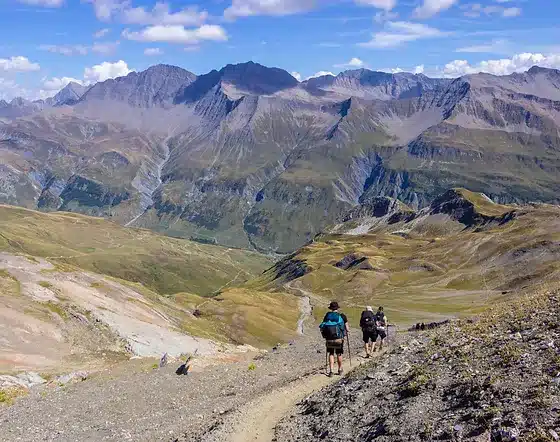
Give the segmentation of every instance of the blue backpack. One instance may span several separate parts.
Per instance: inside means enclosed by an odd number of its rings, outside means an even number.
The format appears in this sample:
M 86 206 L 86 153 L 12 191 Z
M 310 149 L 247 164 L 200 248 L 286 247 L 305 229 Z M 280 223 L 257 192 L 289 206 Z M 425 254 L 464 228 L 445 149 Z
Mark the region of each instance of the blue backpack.
M 344 338 L 345 334 L 345 330 L 344 321 L 341 315 L 337 312 L 328 312 L 323 322 L 319 326 L 322 335 L 325 340 L 331 341 L 340 340 Z

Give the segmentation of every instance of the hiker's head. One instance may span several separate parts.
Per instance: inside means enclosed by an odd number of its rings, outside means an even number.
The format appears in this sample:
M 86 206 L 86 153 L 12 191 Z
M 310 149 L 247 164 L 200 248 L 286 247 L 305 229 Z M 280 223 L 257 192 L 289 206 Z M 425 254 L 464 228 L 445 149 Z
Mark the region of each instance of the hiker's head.
M 379 312 L 383 312 L 383 306 L 379 306 L 378 310 Z
M 329 305 L 329 307 L 328 308 L 333 311 L 335 311 L 339 309 L 339 305 L 337 301 L 332 301 Z
M 372 312 L 373 312 L 373 310 L 371 306 L 366 306 L 366 310 Z

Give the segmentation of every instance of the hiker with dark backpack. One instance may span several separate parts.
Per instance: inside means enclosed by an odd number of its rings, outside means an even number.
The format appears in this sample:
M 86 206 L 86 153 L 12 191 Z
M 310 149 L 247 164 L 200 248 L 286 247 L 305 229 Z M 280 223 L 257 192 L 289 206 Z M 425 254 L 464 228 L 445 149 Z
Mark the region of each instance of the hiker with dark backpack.
M 379 343 L 379 350 L 382 350 L 384 341 L 387 336 L 388 320 L 381 305 L 375 315 L 376 330 L 377 335 L 373 345 L 374 345 L 373 351 L 376 351 L 377 338 L 380 338 Z
M 338 375 L 343 375 L 342 358 L 344 351 L 344 339 L 349 330 L 348 327 L 348 318 L 342 313 L 338 312 L 339 306 L 337 302 L 333 300 L 328 307 L 330 311 L 327 312 L 320 326 L 321 333 L 326 343 L 326 348 L 329 358 L 329 371 L 328 375 L 330 378 L 333 374 L 334 366 L 334 355 L 337 354 Z
M 365 357 L 370 358 L 375 346 L 375 342 L 377 338 L 377 332 L 376 317 L 371 306 L 367 306 L 365 311 L 362 312 L 360 322 L 360 326 L 362 330 L 364 345 L 365 353 Z

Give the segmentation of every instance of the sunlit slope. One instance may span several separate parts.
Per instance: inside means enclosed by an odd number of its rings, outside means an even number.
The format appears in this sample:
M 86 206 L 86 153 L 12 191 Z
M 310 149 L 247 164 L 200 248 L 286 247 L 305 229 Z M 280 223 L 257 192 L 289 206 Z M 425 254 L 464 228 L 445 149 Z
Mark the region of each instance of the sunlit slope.
M 126 228 L 103 219 L 62 212 L 48 214 L 10 206 L 0 205 L 0 251 L 9 252 L 47 258 L 50 262 L 61 265 L 68 265 L 134 282 L 139 282 L 161 294 L 188 292 L 206 296 L 223 287 L 242 282 L 262 272 L 271 263 L 262 255 L 242 250 L 226 248 L 158 235 L 150 231 Z
M 560 275 L 560 207 L 541 205 L 517 207 L 494 204 L 485 196 L 456 188 L 436 199 L 428 209 L 412 215 L 401 207 L 382 216 L 355 218 L 333 228 L 338 234 L 327 233 L 319 237 L 312 243 L 277 264 L 248 285 L 254 288 L 282 289 L 286 283 L 291 290 L 303 290 L 313 293 L 318 303 L 336 298 L 355 321 L 365 305 L 384 305 L 392 321 L 404 325 L 479 312 L 496 300 L 534 289 L 557 279 Z M 319 315 L 324 311 L 318 308 L 315 313 Z
M 0 206 L 0 324 L 0 371 L 26 369 L 58 371 L 105 365 L 134 355 L 159 357 L 165 352 L 177 356 L 184 353 L 214 354 L 241 343 L 267 347 L 295 336 L 299 310 L 298 299 L 292 295 L 239 288 L 240 283 L 261 274 L 272 262 L 263 255 L 162 236 L 150 231 L 126 228 L 102 219 L 60 212 L 47 214 L 8 206 Z

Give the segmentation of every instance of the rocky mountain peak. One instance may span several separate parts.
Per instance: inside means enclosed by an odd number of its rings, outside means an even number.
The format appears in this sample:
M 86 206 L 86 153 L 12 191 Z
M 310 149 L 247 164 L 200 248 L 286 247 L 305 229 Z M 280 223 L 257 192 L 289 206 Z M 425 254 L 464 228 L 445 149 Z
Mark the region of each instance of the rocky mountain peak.
M 283 69 L 267 67 L 255 62 L 249 61 L 249 62 L 237 64 L 229 64 L 220 70 L 221 77 L 221 81 L 231 85 L 242 91 L 257 94 L 272 94 L 281 90 L 296 87 L 299 83 L 293 76 Z
M 172 104 L 179 91 L 196 80 L 195 74 L 179 67 L 161 64 L 153 66 L 142 72 L 132 72 L 126 76 L 108 80 L 96 84 L 84 94 L 81 101 L 96 100 L 109 100 L 125 102 L 134 107 L 144 108 L 166 106 Z
M 83 95 L 87 91 L 89 87 L 80 84 L 75 82 L 70 82 L 54 96 L 52 101 L 54 106 L 69 105 L 75 104 Z

